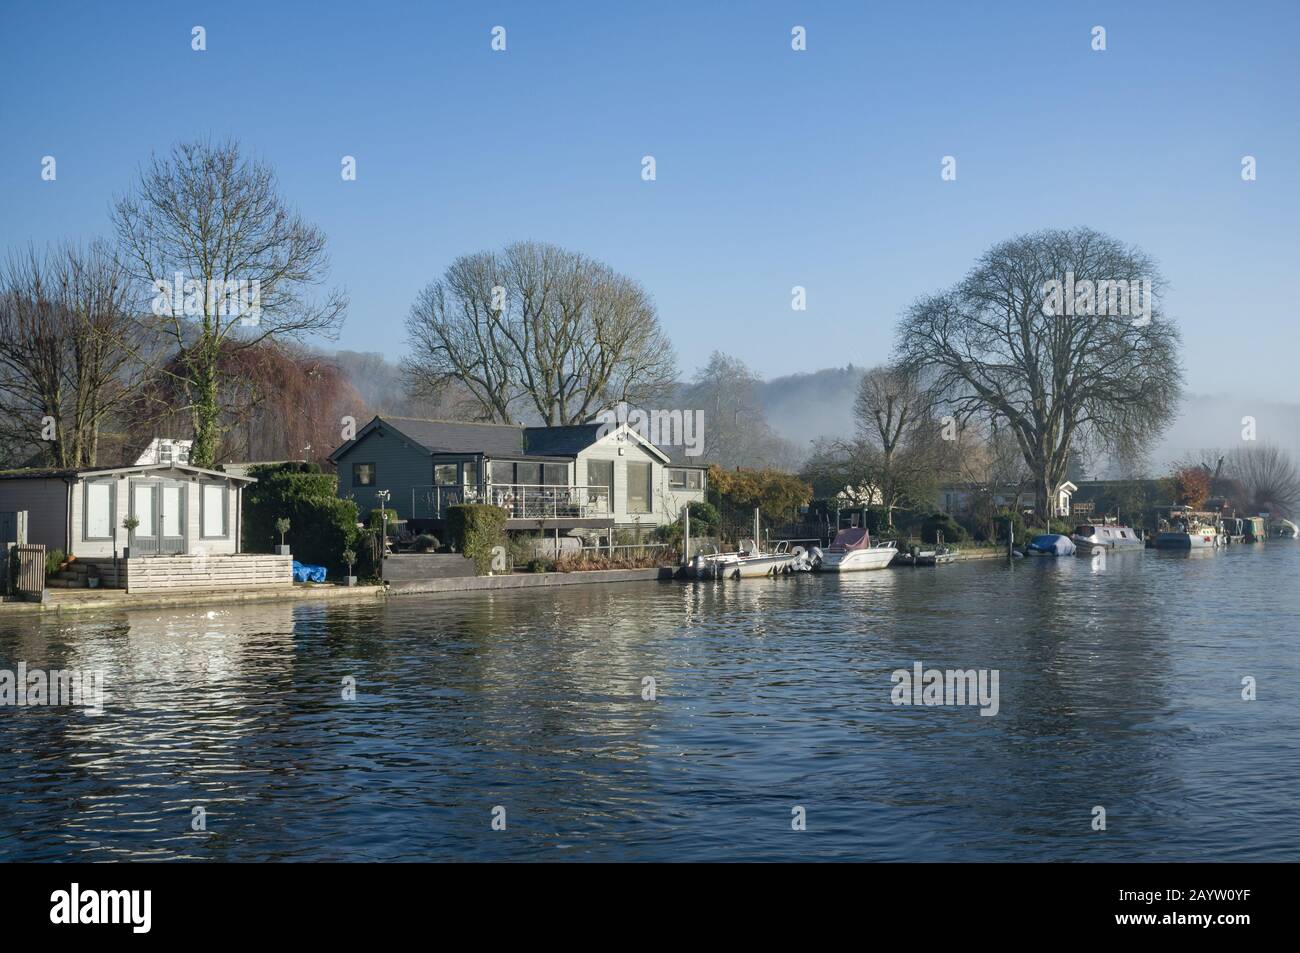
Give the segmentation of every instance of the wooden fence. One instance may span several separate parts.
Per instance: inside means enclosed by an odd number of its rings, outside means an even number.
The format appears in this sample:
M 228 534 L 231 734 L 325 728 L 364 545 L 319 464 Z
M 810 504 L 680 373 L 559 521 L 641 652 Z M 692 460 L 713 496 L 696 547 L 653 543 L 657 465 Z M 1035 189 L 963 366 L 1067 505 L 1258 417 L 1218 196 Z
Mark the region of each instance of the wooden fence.
M 18 544 L 16 548 L 18 559 L 18 569 L 15 587 L 17 593 L 25 598 L 40 600 L 45 590 L 45 546 L 41 544 Z

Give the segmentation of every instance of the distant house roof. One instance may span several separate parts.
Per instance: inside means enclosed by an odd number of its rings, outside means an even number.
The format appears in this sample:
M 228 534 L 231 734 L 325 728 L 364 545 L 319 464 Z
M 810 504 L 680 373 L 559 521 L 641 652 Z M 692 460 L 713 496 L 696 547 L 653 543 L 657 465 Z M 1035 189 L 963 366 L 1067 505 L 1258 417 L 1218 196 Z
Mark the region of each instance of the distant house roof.
M 328 457 L 332 462 L 370 433 L 386 427 L 430 453 L 480 453 L 499 458 L 560 459 L 573 458 L 601 437 L 606 424 L 598 423 L 552 427 L 527 427 L 511 424 L 480 423 L 383 416 L 376 416 L 356 433 L 355 438 L 335 449 Z M 667 462 L 667 455 L 629 429 L 630 436 Z
M 176 470 L 192 474 L 204 475 L 247 482 L 257 482 L 255 478 L 198 467 L 186 464 L 147 464 L 130 466 L 75 468 L 29 468 L 0 471 L 0 479 L 8 480 L 27 479 L 58 479 L 77 478 L 90 475 L 123 475 L 146 472 Z

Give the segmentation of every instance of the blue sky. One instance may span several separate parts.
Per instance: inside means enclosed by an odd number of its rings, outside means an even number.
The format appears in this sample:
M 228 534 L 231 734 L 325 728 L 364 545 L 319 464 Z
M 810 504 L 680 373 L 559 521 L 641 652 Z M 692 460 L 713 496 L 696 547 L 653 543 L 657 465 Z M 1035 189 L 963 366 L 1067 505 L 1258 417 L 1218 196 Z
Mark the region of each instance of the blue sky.
M 579 249 L 638 279 L 652 292 L 687 375 L 716 347 L 738 355 L 766 376 L 886 359 L 899 313 L 915 296 L 952 284 L 995 241 L 1039 227 L 1087 224 L 1139 245 L 1158 259 L 1171 286 L 1164 305 L 1182 325 L 1194 391 L 1291 399 L 1298 330 L 1293 284 L 1300 259 L 1300 4 L 1096 3 L 353 3 L 3 3 L 0 12 L 0 246 L 107 234 L 109 204 L 151 152 L 186 138 L 233 135 L 277 169 L 285 195 L 330 236 L 333 282 L 349 289 L 353 305 L 337 346 L 401 356 L 404 318 L 415 294 L 457 255 L 532 237 Z M 790 310 L 791 286 L 807 287 L 808 311 Z M 1241 156 L 1257 157 L 1258 181 L 1241 181 Z M 808 51 L 791 51 L 790 28 L 807 27 Z M 491 27 L 506 26 L 507 52 L 489 49 Z M 41 156 L 57 157 L 58 180 L 41 181 Z M 641 181 L 641 156 L 656 156 L 658 180 Z M 357 157 L 357 181 L 340 179 L 341 156 Z M 957 181 L 940 180 L 942 156 L 957 157 Z M 207 51 L 190 50 L 193 25 L 207 28 Z M 1090 49 L 1092 26 L 1107 28 L 1107 51 Z

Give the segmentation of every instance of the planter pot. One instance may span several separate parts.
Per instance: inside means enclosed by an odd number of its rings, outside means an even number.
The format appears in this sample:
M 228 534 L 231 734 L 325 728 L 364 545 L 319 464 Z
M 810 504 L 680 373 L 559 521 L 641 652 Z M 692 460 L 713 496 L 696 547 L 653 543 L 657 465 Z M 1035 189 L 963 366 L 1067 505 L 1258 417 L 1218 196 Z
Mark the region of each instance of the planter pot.
M 99 587 L 100 580 L 98 577 L 88 577 L 87 582 L 88 588 L 94 589 Z
M 285 556 L 291 555 L 291 547 L 287 545 L 277 545 L 274 547 L 276 555 Z
M 345 585 L 350 587 L 358 585 L 358 577 L 350 575 L 345 578 Z

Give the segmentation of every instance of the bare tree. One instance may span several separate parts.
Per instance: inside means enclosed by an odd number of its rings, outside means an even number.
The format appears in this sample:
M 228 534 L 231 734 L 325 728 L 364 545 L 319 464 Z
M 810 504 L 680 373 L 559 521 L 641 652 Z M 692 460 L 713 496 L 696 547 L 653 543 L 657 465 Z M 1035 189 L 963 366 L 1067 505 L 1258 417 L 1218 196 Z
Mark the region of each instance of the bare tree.
M 195 436 L 190 459 L 205 467 L 215 462 L 221 427 L 221 365 L 229 350 L 256 346 L 268 340 L 297 339 L 316 334 L 332 338 L 342 321 L 348 301 L 342 292 L 330 291 L 318 302 L 311 293 L 328 271 L 325 235 L 292 210 L 281 196 L 274 172 L 268 165 L 245 157 L 234 140 L 217 143 L 200 141 L 177 144 L 166 157 L 153 156 L 134 189 L 115 203 L 114 220 L 123 257 L 134 277 L 150 285 L 151 306 L 179 356 L 175 372 Z
M 1071 448 L 1092 437 L 1123 458 L 1133 457 L 1174 415 L 1181 391 L 1180 336 L 1157 306 L 1162 281 L 1154 262 L 1143 253 L 1089 228 L 1043 231 L 1005 241 L 985 253 L 968 276 L 951 290 L 916 301 L 908 310 L 898 329 L 898 354 L 904 365 L 934 374 L 938 390 L 956 415 L 998 418 L 1012 431 L 1033 477 L 1036 509 L 1041 518 L 1049 512 L 1049 501 L 1066 474 Z M 1130 313 L 1131 281 L 1148 290 L 1142 313 Z M 1067 287 L 1066 300 L 1054 301 L 1051 291 Z M 1126 299 L 1117 293 L 1120 287 L 1130 290 Z
M 472 393 L 486 419 L 510 423 L 525 406 L 548 426 L 586 422 L 621 403 L 640 405 L 669 394 L 676 374 L 675 356 L 648 294 L 637 282 L 581 254 L 543 243 L 519 242 L 499 253 L 485 252 L 458 257 L 443 275 L 419 293 L 406 323 L 411 352 L 403 366 L 412 390 L 421 397 L 435 397 L 449 382 L 457 382 Z
M 861 449 L 848 457 L 861 459 L 866 465 L 882 506 L 886 509 L 888 523 L 892 526 L 893 509 L 907 496 L 920 496 L 920 485 L 929 482 L 923 477 L 932 474 L 939 460 L 939 434 L 929 414 L 933 396 L 921 385 L 916 368 L 892 365 L 875 367 L 867 371 L 860 381 L 853 405 Z
M 798 447 L 775 432 L 766 418 L 761 398 L 762 379 L 741 360 L 715 350 L 706 365 L 699 370 L 682 394 L 682 401 L 686 407 L 703 412 L 704 423 L 703 458 L 724 468 L 792 468 L 799 458 Z
M 149 363 L 150 336 L 129 307 L 128 277 L 101 243 L 84 248 L 70 244 L 40 252 L 34 247 L 11 255 L 0 267 L 0 438 L 17 445 L 42 448 L 49 464 L 64 467 L 90 466 L 97 462 L 101 429 L 126 397 L 140 386 Z
M 1226 472 L 1244 487 L 1247 506 L 1257 512 L 1268 512 L 1275 516 L 1290 518 L 1300 509 L 1300 472 L 1293 457 L 1286 451 L 1276 445 L 1264 443 L 1256 446 L 1238 448 L 1228 454 Z

